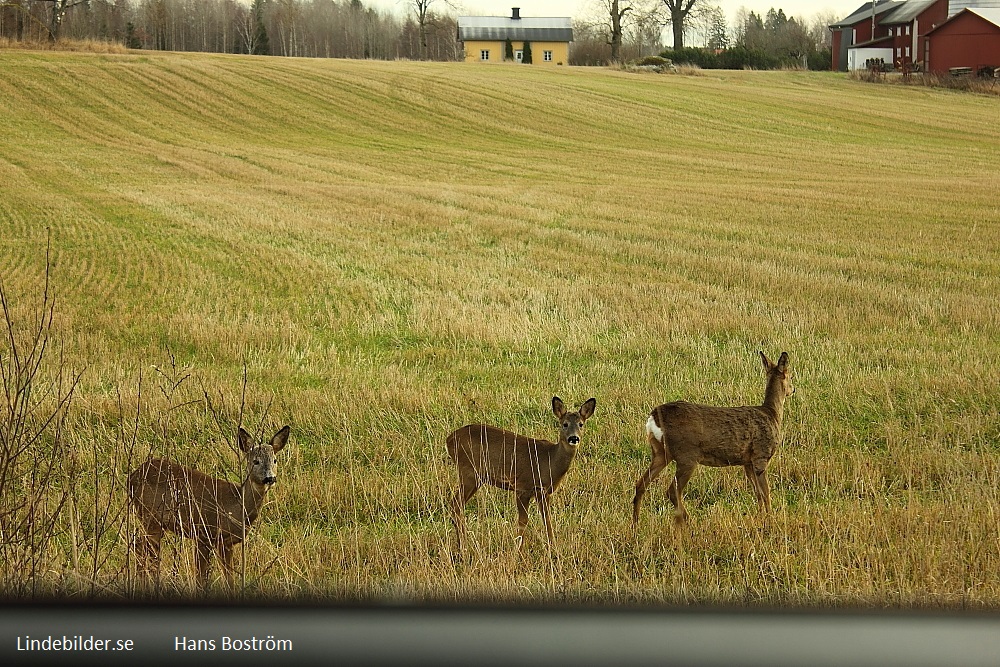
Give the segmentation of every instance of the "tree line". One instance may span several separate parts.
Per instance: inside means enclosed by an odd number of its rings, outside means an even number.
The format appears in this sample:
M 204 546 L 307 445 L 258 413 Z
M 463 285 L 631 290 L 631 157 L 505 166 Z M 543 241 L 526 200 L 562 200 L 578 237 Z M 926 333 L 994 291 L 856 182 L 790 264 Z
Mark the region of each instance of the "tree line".
M 570 64 L 592 65 L 631 61 L 657 54 L 674 62 L 693 64 L 704 68 L 769 69 L 784 67 L 807 67 L 811 69 L 829 69 L 831 61 L 831 34 L 828 27 L 837 17 L 829 13 L 820 13 L 808 19 L 787 16 L 783 10 L 771 8 L 764 16 L 742 8 L 730 24 L 719 5 L 703 0 L 593 0 L 590 15 L 574 21 L 574 43 L 570 55 Z M 663 27 L 669 27 L 674 46 L 668 48 L 663 45 Z
M 128 48 L 292 56 L 392 59 L 462 60 L 462 46 L 457 40 L 457 19 L 446 12 L 436 13 L 431 6 L 440 0 L 405 0 L 406 17 L 365 6 L 362 0 L 251 0 L 252 5 L 240 0 L 0 0 L 0 38 L 29 41 L 89 39 L 122 43 Z M 773 8 L 764 15 L 742 9 L 730 25 L 720 7 L 706 0 L 594 0 L 589 17 L 574 19 L 574 40 L 570 50 L 569 65 L 598 65 L 626 61 L 657 54 L 678 63 L 689 63 L 705 68 L 750 68 L 805 67 L 828 70 L 831 61 L 829 24 L 837 17 L 820 14 L 809 20 L 786 16 L 783 10 Z M 667 27 L 674 38 L 673 48 L 665 49 L 662 38 Z M 685 46 L 685 40 L 704 46 Z
M 353 58 L 455 60 L 463 57 L 456 41 L 457 19 L 430 11 L 402 18 L 367 6 L 360 0 L 255 0 L 249 5 L 237 0 L 0 0 L 0 38 L 21 41 L 53 41 L 63 38 L 83 40 L 89 39 L 122 43 L 129 48 L 310 57 L 342 57 Z

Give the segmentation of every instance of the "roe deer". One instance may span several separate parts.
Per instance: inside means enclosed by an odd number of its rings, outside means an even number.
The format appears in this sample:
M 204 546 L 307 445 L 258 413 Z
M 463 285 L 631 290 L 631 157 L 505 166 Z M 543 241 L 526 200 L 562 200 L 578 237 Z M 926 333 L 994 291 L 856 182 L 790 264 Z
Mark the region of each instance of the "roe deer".
M 243 542 L 248 530 L 257 517 L 267 492 L 276 481 L 275 454 L 284 447 L 290 434 L 287 424 L 275 434 L 267 445 L 258 445 L 243 428 L 238 430 L 238 442 L 247 459 L 247 476 L 241 485 L 212 477 L 199 471 L 165 459 L 150 459 L 129 475 L 129 494 L 145 533 L 139 537 L 137 548 L 141 568 L 149 575 L 151 560 L 155 561 L 158 569 L 160 545 L 164 532 L 171 532 L 196 540 L 196 561 L 201 589 L 208 589 L 211 551 L 216 550 L 228 585 L 232 589 L 232 553 L 235 546 Z
M 640 503 L 647 488 L 659 475 L 671 460 L 676 461 L 676 473 L 668 489 L 668 497 L 675 509 L 675 521 L 680 524 L 688 519 L 682 498 L 684 488 L 698 464 L 717 467 L 742 465 L 755 493 L 759 510 L 770 512 L 769 488 L 764 472 L 780 441 L 784 400 L 794 392 L 788 367 L 788 355 L 784 351 L 775 365 L 761 350 L 760 354 L 767 376 L 765 396 L 762 406 L 716 407 L 679 401 L 661 405 L 653 409 L 645 425 L 648 440 L 652 453 L 652 460 L 647 471 L 638 479 L 633 503 L 633 525 L 638 522 Z
M 549 548 L 553 546 L 553 533 L 549 513 L 548 498 L 558 487 L 570 466 L 580 443 L 583 424 L 593 415 L 596 405 L 596 398 L 589 398 L 577 412 L 568 412 L 560 397 L 552 397 L 552 411 L 560 422 L 559 440 L 555 443 L 523 436 L 497 428 L 481 424 L 462 426 L 447 437 L 447 449 L 458 470 L 459 485 L 452 504 L 452 520 L 456 531 L 458 555 L 462 553 L 465 536 L 464 507 L 483 483 L 514 492 L 518 512 L 519 544 L 523 544 L 528 517 L 528 507 L 533 498 L 537 500 L 541 517 L 545 527 Z

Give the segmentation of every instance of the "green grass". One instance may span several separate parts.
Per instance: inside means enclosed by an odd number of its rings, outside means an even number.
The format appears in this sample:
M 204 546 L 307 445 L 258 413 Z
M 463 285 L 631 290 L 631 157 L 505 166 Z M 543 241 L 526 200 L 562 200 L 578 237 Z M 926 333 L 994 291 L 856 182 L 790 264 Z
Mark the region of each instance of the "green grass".
M 994 98 L 950 91 L 867 85 L 834 73 L 714 72 L 697 77 L 641 75 L 609 70 L 310 60 L 170 54 L 90 54 L 0 50 L 0 277 L 20 316 L 28 318 L 43 284 L 46 228 L 51 228 L 57 333 L 68 367 L 84 371 L 69 435 L 83 460 L 119 487 L 80 482 L 74 493 L 121 506 L 123 474 L 150 449 L 236 480 L 236 460 L 225 443 L 239 414 L 244 367 L 246 423 L 261 433 L 290 422 L 293 434 L 280 477 L 246 550 L 246 595 L 753 604 L 995 607 L 1000 600 L 998 533 L 1000 307 L 1000 152 Z M 720 405 L 758 403 L 764 391 L 757 351 L 789 352 L 797 388 L 786 409 L 784 443 L 770 467 L 776 514 L 764 524 L 740 470 L 699 468 L 688 489 L 690 525 L 674 533 L 663 481 L 650 489 L 636 536 L 628 523 L 633 484 L 649 461 L 641 427 L 653 405 L 681 398 Z M 549 562 L 540 530 L 520 558 L 514 548 L 516 512 L 511 494 L 485 488 L 469 506 L 472 562 L 457 568 L 448 559 L 453 474 L 444 452 L 444 436 L 463 423 L 482 421 L 540 437 L 556 434 L 547 404 L 554 393 L 577 405 L 592 395 L 599 401 L 579 456 L 553 506 L 561 559 Z M 129 520 L 93 549 L 85 511 L 47 556 L 42 588 L 58 595 L 129 594 Z M 169 592 L 191 593 L 190 545 L 176 542 L 165 563 Z M 127 456 L 121 446 L 139 405 L 137 445 Z M 91 551 L 109 559 L 96 575 L 80 574 Z M 221 426 L 202 401 L 211 394 Z M 171 379 L 192 374 L 170 395 Z

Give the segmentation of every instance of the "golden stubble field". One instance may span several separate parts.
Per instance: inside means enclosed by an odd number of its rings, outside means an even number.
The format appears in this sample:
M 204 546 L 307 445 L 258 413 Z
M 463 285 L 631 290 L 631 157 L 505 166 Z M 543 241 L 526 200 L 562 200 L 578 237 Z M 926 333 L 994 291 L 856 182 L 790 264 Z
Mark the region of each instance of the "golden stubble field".
M 26 337 L 42 306 L 48 234 L 55 305 L 43 377 L 81 375 L 57 438 L 49 431 L 31 446 L 56 463 L 44 485 L 44 540 L 9 519 L 2 530 L 7 596 L 128 597 L 137 591 L 124 476 L 151 452 L 239 481 L 240 461 L 232 450 L 237 422 L 265 437 L 287 422 L 293 431 L 278 477 L 239 563 L 244 598 L 341 598 L 896 607 L 996 607 L 1000 599 L 1000 416 L 1000 307 L 1000 155 L 995 98 L 943 91 L 872 86 L 825 72 L 727 72 L 688 76 L 638 75 L 609 70 L 256 58 L 152 53 L 84 54 L 0 51 L 0 278 L 18 336 Z M 698 469 L 686 492 L 690 524 L 675 532 L 665 491 L 670 470 L 649 490 L 637 533 L 629 520 L 634 483 L 649 461 L 642 427 L 652 406 L 679 398 L 722 405 L 759 404 L 765 383 L 757 351 L 789 353 L 797 391 L 785 406 L 785 439 L 769 469 L 774 513 L 762 520 L 741 469 Z M 456 481 L 443 447 L 448 432 L 478 420 L 534 436 L 555 437 L 551 396 L 576 404 L 597 397 L 578 457 L 552 504 L 559 559 L 550 559 L 534 507 L 531 538 L 519 554 L 512 494 L 484 488 L 468 506 L 469 559 L 453 564 L 448 504 Z M 160 595 L 196 596 L 190 543 L 166 541 Z M 40 485 L 27 466 L 7 473 L 5 508 Z

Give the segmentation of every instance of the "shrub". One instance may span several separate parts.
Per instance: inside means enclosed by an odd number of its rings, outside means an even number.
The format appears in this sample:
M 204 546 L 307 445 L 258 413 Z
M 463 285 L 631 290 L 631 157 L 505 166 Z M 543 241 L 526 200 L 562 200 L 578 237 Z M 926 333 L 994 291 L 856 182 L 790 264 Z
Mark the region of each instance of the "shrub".
M 683 64 L 694 65 L 704 69 L 716 69 L 720 68 L 719 56 L 713 51 L 696 47 L 686 47 L 678 49 L 669 49 L 661 53 L 661 57 L 666 58 L 679 65 Z
M 661 56 L 651 55 L 636 60 L 633 64 L 640 67 L 667 67 L 671 65 L 672 61 Z
M 826 48 L 818 51 L 812 52 L 808 55 L 808 69 L 818 71 L 827 71 L 832 69 L 832 49 Z

